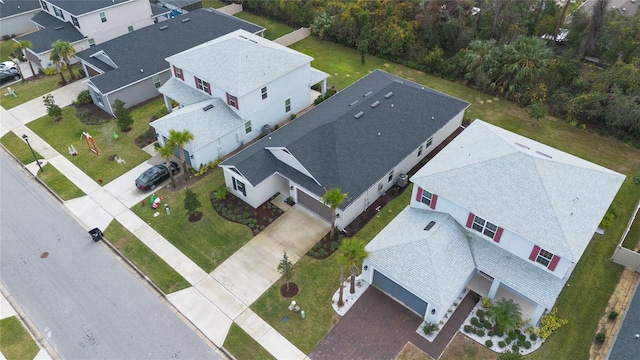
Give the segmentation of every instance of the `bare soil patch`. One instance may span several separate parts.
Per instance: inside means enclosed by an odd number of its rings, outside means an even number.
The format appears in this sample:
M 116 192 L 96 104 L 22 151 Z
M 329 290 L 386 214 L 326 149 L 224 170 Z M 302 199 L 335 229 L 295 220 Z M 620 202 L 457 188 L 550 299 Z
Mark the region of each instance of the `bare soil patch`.
M 194 223 L 192 222 L 197 222 L 201 220 L 203 216 L 203 213 L 199 211 L 198 212 L 188 215 L 188 221 Z
M 280 294 L 285 298 L 290 298 L 294 296 L 298 293 L 299 289 L 299 288 L 297 284 L 293 282 L 289 282 L 282 285 L 280 289 Z

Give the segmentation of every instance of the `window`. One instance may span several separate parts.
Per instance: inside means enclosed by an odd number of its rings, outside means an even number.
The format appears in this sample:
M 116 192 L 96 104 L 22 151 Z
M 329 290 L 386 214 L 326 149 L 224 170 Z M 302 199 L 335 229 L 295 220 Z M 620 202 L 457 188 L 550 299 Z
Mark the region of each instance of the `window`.
M 245 130 L 246 134 L 249 134 L 252 130 L 251 121 L 247 121 L 245 124 Z
M 184 77 L 183 74 L 182 69 L 175 66 L 173 66 L 174 74 L 175 77 L 178 78 L 179 78 L 184 81 Z
M 48 11 L 48 7 L 46 2 L 42 0 L 41 0 L 41 4 L 43 9 L 46 11 Z
M 71 18 L 73 25 L 79 28 L 80 28 L 80 26 L 78 20 L 75 16 L 71 16 Z
M 201 90 L 211 95 L 211 91 L 210 84 L 207 82 L 203 80 L 196 77 L 195 76 L 196 87 Z
M 431 206 L 432 198 L 433 198 L 433 194 L 423 189 L 422 191 L 422 195 L 420 199 L 421 202 L 429 206 Z
M 394 172 L 393 170 L 389 173 L 388 178 L 388 182 L 391 182 L 393 180 L 393 176 Z
M 128 32 L 133 32 L 134 31 L 134 27 L 132 26 L 128 26 Z
M 57 16 L 62 19 L 65 19 L 62 10 L 54 6 L 53 8 L 56 16 Z
M 285 112 L 287 113 L 291 111 L 291 101 L 290 99 L 286 99 L 285 102 Z
M 423 149 L 423 145 L 420 145 L 418 149 L 418 153 L 417 157 L 421 157 Z
M 236 108 L 236 109 L 240 108 L 238 106 L 238 102 L 237 97 L 234 96 L 227 93 L 227 101 L 228 105 Z
M 263 87 L 261 90 L 262 96 L 262 100 L 267 99 L 267 87 Z
M 159 75 L 154 75 L 152 79 L 154 84 L 155 89 L 158 89 L 161 85 L 160 79 Z
M 88 43 L 90 47 L 95 46 L 95 40 L 93 38 L 89 38 L 91 39 L 88 39 Z
M 495 237 L 497 229 L 497 226 L 477 216 L 474 217 L 472 228 L 475 230 L 493 239 Z
M 234 190 L 235 190 L 242 193 L 245 197 L 246 195 L 246 189 L 244 183 L 240 181 L 233 177 L 232 180 L 233 180 L 233 184 Z
M 430 137 L 427 141 L 425 148 L 426 148 L 430 147 L 433 141 L 433 137 Z
M 105 12 L 100 12 L 99 15 L 102 23 L 108 22 L 107 21 L 107 20 Z
M 101 94 L 97 92 L 94 92 L 96 100 L 100 106 L 104 107 L 104 104 L 103 99 Z
M 541 264 L 546 267 L 549 265 L 554 255 L 544 249 L 540 249 L 535 261 Z

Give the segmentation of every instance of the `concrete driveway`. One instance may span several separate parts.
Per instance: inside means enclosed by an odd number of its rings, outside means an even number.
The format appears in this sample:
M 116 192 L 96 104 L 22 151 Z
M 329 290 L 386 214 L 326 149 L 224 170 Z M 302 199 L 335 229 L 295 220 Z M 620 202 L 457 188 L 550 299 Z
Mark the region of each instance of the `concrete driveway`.
M 210 275 L 247 306 L 251 305 L 259 297 L 274 283 L 280 278 L 277 268 L 285 250 L 291 262 L 295 263 L 318 241 L 330 231 L 330 224 L 308 210 L 296 204 L 213 271 Z

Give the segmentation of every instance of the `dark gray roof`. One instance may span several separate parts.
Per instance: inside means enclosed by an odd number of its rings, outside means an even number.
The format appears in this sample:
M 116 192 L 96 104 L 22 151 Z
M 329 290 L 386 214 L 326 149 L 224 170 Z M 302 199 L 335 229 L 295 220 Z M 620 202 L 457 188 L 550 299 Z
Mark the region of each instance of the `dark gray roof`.
M 3 2 L 0 2 L 0 18 L 4 18 L 27 12 L 35 10 L 40 8 L 40 4 L 39 0 L 3 0 Z
M 636 336 L 640 333 L 640 293 L 638 283 L 636 283 L 636 287 L 634 295 L 627 309 L 623 320 L 610 353 L 608 359 L 613 360 L 637 360 L 640 349 L 640 338 Z
M 87 13 L 91 12 L 125 2 L 129 2 L 132 0 L 47 0 L 47 2 L 52 4 L 74 15 L 78 16 Z
M 157 16 L 171 12 L 172 11 L 168 9 L 153 3 L 150 3 L 153 16 Z
M 466 102 L 382 71 L 378 69 L 322 103 L 307 113 L 227 160 L 222 165 L 234 165 L 254 186 L 276 171 L 284 175 L 320 197 L 326 189 L 337 187 L 349 194 L 349 200 L 342 204 L 341 208 L 345 208 L 360 195 L 391 170 L 422 143 L 468 106 Z M 284 147 L 319 181 L 320 186 L 308 177 L 279 161 L 265 147 Z M 370 105 L 379 102 L 375 109 Z M 354 118 L 361 111 L 363 116 Z
M 83 39 L 84 35 L 77 30 L 71 23 L 63 21 L 43 11 L 35 15 L 31 20 L 44 28 L 38 31 L 18 37 L 17 40 L 27 40 L 31 42 L 33 47 L 32 50 L 37 53 L 42 53 L 51 49 L 51 44 L 57 40 L 67 41 L 73 44 L 78 41 Z
M 106 72 L 91 79 L 92 83 L 104 94 L 120 88 L 169 68 L 165 58 L 239 29 L 243 29 L 252 33 L 257 33 L 264 30 L 264 28 L 235 17 L 210 9 L 198 9 L 187 14 L 149 26 L 140 29 L 82 51 L 77 54 L 82 60 Z M 89 56 L 102 50 L 114 61 L 118 68 L 114 69 L 100 61 Z

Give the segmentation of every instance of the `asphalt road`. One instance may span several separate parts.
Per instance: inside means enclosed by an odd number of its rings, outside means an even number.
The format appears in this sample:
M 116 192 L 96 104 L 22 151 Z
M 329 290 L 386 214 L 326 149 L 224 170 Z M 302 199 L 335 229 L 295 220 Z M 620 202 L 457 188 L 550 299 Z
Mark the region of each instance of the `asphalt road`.
M 16 163 L 0 150 L 0 281 L 55 350 L 64 359 L 207 359 L 220 357 L 162 301 L 148 288 L 111 252 L 99 243 L 94 243 L 85 229 L 79 224 L 40 186 L 23 172 Z

